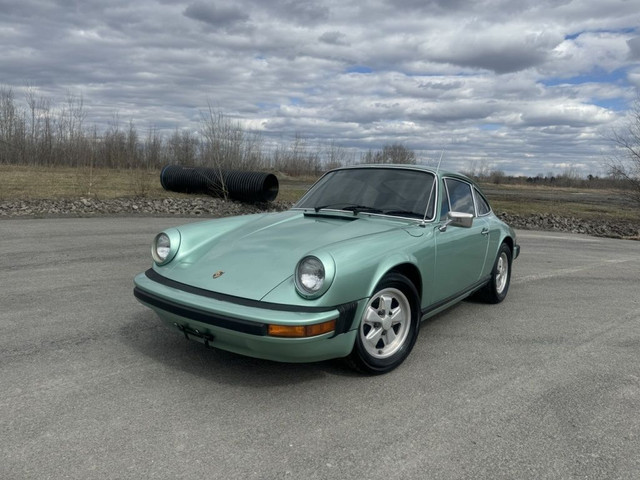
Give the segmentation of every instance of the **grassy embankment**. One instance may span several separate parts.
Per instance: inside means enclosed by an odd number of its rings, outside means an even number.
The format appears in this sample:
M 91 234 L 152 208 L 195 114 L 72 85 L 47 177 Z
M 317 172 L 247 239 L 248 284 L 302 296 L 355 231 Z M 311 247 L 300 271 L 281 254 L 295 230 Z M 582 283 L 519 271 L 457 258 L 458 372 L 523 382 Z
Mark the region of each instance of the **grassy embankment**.
M 29 167 L 0 165 L 0 200 L 94 197 L 101 199 L 141 196 L 152 198 L 181 197 L 186 195 L 165 191 L 160 184 L 158 171 L 121 170 Z M 640 223 L 640 209 L 628 202 L 620 192 L 613 190 L 566 188 L 526 185 L 500 185 L 486 184 L 483 188 L 496 212 L 505 212 L 515 215 L 553 214 L 566 217 L 575 217 L 587 220 L 631 221 Z M 278 174 L 280 189 L 277 201 L 292 202 L 298 199 L 313 182 L 314 178 L 300 178 L 288 177 Z

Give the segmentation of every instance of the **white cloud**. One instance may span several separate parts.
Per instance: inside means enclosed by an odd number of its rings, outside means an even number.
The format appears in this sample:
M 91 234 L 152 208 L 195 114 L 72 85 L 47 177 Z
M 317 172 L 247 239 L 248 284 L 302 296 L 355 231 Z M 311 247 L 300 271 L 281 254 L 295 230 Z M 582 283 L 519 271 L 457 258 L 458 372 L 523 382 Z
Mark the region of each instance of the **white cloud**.
M 0 40 L 4 48 L 0 61 L 0 83 L 18 90 L 29 85 L 60 103 L 69 91 L 83 96 L 89 121 L 107 126 L 117 112 L 123 121 L 133 120 L 141 132 L 148 127 L 197 129 L 200 113 L 209 103 L 272 139 L 291 138 L 299 132 L 312 142 L 334 142 L 355 149 L 379 148 L 386 142 L 401 141 L 417 151 L 420 158 L 435 158 L 446 147 L 449 164 L 463 168 L 470 159 L 488 159 L 506 172 L 530 172 L 570 164 L 597 171 L 607 145 L 606 133 L 619 123 L 640 85 L 640 9 L 631 1 L 481 0 L 476 2 L 395 0 L 297 2 L 292 0 L 186 1 L 41 2 L 33 0 L 0 1 Z
M 590 73 L 597 69 L 607 72 L 611 72 L 629 64 L 629 35 L 623 33 L 601 32 L 587 32 L 580 34 L 577 38 L 567 39 L 555 48 L 549 62 L 540 69 L 544 75 L 553 78 L 565 78 Z

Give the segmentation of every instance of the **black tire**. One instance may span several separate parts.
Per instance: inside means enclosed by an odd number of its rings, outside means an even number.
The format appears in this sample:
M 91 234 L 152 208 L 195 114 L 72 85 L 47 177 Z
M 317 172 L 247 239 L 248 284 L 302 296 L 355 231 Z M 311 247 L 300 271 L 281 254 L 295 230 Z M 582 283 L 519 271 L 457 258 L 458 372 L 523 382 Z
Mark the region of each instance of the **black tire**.
M 512 261 L 512 253 L 510 247 L 504 242 L 500 248 L 496 257 L 489 282 L 479 291 L 477 297 L 486 303 L 495 304 L 502 302 L 506 298 L 510 284 Z
M 404 276 L 397 273 L 388 273 L 378 284 L 368 302 L 359 324 L 355 343 L 352 351 L 347 361 L 352 367 L 364 373 L 373 374 L 381 374 L 389 372 L 401 364 L 411 352 L 418 335 L 420 319 L 420 310 L 419 295 L 413 283 Z

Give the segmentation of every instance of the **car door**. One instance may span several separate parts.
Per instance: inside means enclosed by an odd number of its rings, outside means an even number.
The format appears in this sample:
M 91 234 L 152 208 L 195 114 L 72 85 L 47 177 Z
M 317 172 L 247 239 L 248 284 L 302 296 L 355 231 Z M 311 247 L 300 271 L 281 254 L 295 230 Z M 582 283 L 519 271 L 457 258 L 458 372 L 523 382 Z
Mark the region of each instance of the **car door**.
M 488 252 L 497 252 L 501 238 L 501 230 L 496 222 L 491 222 L 491 208 L 487 200 L 477 187 L 474 187 L 473 191 L 476 208 L 476 213 L 479 221 L 481 218 L 485 223 L 488 239 L 487 256 L 486 254 L 483 270 L 483 275 L 486 276 L 490 275 L 495 258 L 493 258 Z
M 460 179 L 444 177 L 440 208 L 440 220 L 434 231 L 436 249 L 434 290 L 432 299 L 434 303 L 444 302 L 457 296 L 477 284 L 480 280 L 487 254 L 489 238 L 489 231 L 486 219 L 477 215 L 473 194 L 473 188 L 471 184 Z M 474 215 L 472 226 L 469 228 L 451 225 L 446 225 L 447 215 L 450 211 L 470 214 Z

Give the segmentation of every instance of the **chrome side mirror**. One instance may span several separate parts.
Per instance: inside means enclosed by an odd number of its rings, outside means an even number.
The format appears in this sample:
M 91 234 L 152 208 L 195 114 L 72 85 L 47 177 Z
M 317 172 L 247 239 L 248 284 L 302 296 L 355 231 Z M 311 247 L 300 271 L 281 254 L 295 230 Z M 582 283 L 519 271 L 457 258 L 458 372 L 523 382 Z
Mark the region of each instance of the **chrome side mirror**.
M 473 224 L 474 215 L 469 213 L 457 212 L 449 212 L 445 223 L 438 228 L 442 232 L 446 231 L 447 227 L 450 225 L 465 228 L 471 228 Z

